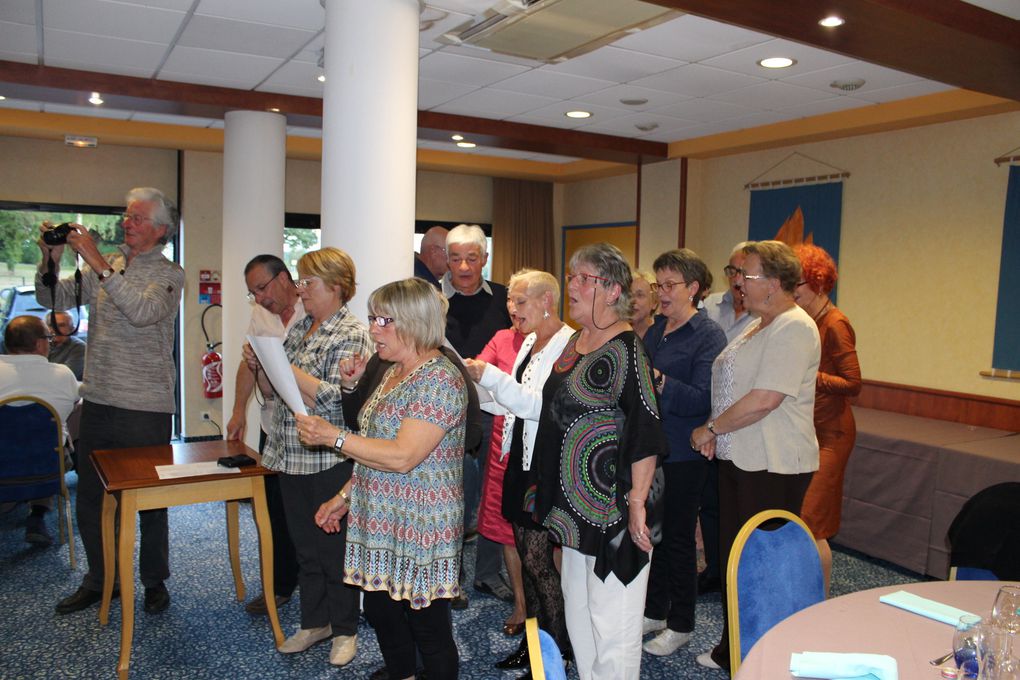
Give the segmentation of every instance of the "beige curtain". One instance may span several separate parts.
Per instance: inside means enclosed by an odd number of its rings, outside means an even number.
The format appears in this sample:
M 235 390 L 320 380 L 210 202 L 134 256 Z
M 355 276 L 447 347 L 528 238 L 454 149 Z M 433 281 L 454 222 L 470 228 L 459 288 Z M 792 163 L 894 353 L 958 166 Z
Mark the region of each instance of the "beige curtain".
M 554 262 L 552 204 L 553 188 L 552 183 L 496 178 L 493 181 L 493 235 L 492 280 L 505 284 L 511 275 L 520 268 L 526 267 L 554 273 Z

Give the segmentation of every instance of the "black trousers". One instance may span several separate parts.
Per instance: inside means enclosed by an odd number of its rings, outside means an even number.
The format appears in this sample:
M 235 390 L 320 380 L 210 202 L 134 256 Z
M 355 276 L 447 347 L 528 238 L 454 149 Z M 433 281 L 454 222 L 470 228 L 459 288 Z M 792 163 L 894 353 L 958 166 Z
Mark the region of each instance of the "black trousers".
M 273 541 L 274 587 L 275 596 L 291 597 L 298 584 L 298 565 L 296 553 L 287 524 L 282 494 L 278 475 L 268 475 L 263 477 Z M 267 436 L 264 431 L 260 431 L 259 452 L 263 452 Z
M 390 678 L 406 678 L 416 676 L 416 651 L 420 653 L 428 679 L 445 680 L 458 678 L 459 655 L 453 635 L 449 598 L 433 600 L 429 606 L 421 609 L 413 610 L 407 600 L 392 600 L 387 591 L 365 591 L 364 596 L 365 616 L 376 632 L 381 652 Z
M 719 563 L 719 475 L 718 471 L 719 461 L 715 459 L 708 461 L 707 474 L 700 492 L 701 504 L 699 512 L 699 519 L 704 547 L 706 565 L 705 572 L 708 577 L 720 578 L 722 570 Z
M 342 522 L 340 533 L 328 534 L 315 524 L 314 516 L 321 503 L 336 495 L 351 476 L 353 464 L 344 461 L 323 472 L 305 475 L 278 474 L 287 522 L 295 548 L 299 567 L 298 582 L 300 588 L 301 626 L 305 630 L 331 625 L 333 636 L 357 634 L 360 590 L 342 582 L 347 522 Z
M 132 410 L 85 401 L 82 410 L 79 443 L 78 481 L 76 507 L 78 531 L 85 549 L 89 568 L 81 584 L 92 591 L 101 591 L 104 577 L 102 546 L 101 514 L 104 489 L 90 457 L 94 450 L 126 448 L 169 444 L 172 414 Z M 166 509 L 143 511 L 139 513 L 140 532 L 139 569 L 140 579 L 144 587 L 154 587 L 169 578 L 168 514 Z
M 710 653 L 713 660 L 726 670 L 730 667 L 728 634 L 729 630 L 728 611 L 725 605 L 727 596 L 726 566 L 734 540 L 745 522 L 759 512 L 769 509 L 783 509 L 799 516 L 804 495 L 814 473 L 788 474 L 778 474 L 765 471 L 748 472 L 740 469 L 730 461 L 719 461 L 720 521 L 720 559 L 722 584 L 723 620 L 722 640 Z
M 697 567 L 696 530 L 701 489 L 708 473 L 709 461 L 703 458 L 697 460 L 662 464 L 665 480 L 663 532 L 661 541 L 652 554 L 645 609 L 645 617 L 659 620 L 666 619 L 668 628 L 677 632 L 691 632 L 694 628 L 697 593 Z

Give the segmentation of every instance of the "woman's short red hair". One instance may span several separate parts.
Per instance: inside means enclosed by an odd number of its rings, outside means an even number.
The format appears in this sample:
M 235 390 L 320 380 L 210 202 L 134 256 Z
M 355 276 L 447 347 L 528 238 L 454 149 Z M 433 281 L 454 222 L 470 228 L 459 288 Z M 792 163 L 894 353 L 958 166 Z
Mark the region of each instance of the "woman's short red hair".
M 838 277 L 836 264 L 830 255 L 821 247 L 811 244 L 797 244 L 793 249 L 801 263 L 802 269 L 802 280 L 806 282 L 815 293 L 828 294 L 834 286 Z

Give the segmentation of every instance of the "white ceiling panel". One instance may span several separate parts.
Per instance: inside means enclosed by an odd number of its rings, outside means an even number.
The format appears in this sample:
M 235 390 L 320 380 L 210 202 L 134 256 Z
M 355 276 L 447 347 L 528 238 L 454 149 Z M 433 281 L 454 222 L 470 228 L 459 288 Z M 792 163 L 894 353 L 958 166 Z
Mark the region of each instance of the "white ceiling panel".
M 758 77 L 769 79 L 783 79 L 809 72 L 855 62 L 852 58 L 785 40 L 776 39 L 702 61 L 701 64 Z M 767 69 L 757 64 L 759 60 L 772 57 L 790 57 L 798 62 L 789 67 L 780 69 Z
M 425 4 L 429 7 L 470 15 L 478 14 L 483 12 L 495 4 L 494 0 L 428 0 Z
M 719 69 L 693 64 L 689 64 L 666 72 L 638 80 L 630 84 L 695 97 L 713 95 L 764 82 L 762 79 Z
M 987 10 L 992 11 L 1020 21 L 1020 3 L 1016 0 L 964 0 L 964 1 Z
M 865 96 L 868 91 L 906 84 L 920 80 L 918 76 L 908 74 L 879 66 L 858 61 L 789 78 L 784 78 L 782 82 L 818 89 L 824 91 L 835 91 L 829 85 L 834 81 L 861 78 L 865 80 L 865 85 L 855 92 L 855 96 Z
M 256 23 L 195 15 L 188 24 L 178 41 L 179 46 L 192 47 L 279 58 L 288 58 L 315 37 L 316 32 Z
M 513 121 L 544 125 L 561 128 L 575 129 L 601 121 L 628 115 L 627 111 L 571 101 L 560 102 L 516 116 L 509 118 Z M 578 109 L 585 110 L 593 114 L 591 118 L 585 119 L 567 118 L 565 112 Z
M 121 4 L 126 4 L 139 5 L 163 9 L 174 10 L 182 12 L 187 12 L 191 7 L 195 0 L 116 0 Z
M 544 107 L 557 102 L 554 98 L 487 88 L 482 90 L 477 90 L 433 108 L 437 112 L 497 119 L 502 119 Z
M 20 54 L 37 56 L 36 28 L 32 25 L 4 21 L 0 21 L 0 51 Z
M 536 68 L 545 65 L 545 62 L 529 59 L 522 57 L 493 52 L 487 49 L 471 45 L 450 45 L 442 48 L 442 53 L 471 57 L 504 63 L 514 64 L 531 68 Z
M 537 69 L 504 80 L 499 83 L 499 89 L 522 93 L 556 98 L 560 99 L 571 98 L 605 89 L 614 85 L 612 81 L 576 76 Z
M 317 65 L 324 42 L 324 32 L 319 32 L 317 36 L 304 46 L 300 52 L 292 58 L 297 61 L 305 62 Z
M 422 23 L 431 22 L 431 26 L 419 32 L 419 46 L 431 49 L 442 47 L 443 43 L 436 41 L 438 37 L 471 19 L 470 15 L 429 8 L 422 16 Z
M 101 0 L 46 0 L 44 7 L 45 28 L 102 36 L 156 43 L 170 44 L 187 15 L 181 12 Z
M 127 120 L 133 113 L 129 111 L 110 109 L 100 106 L 80 106 L 46 103 L 43 107 L 44 112 L 50 113 L 112 119 Z
M 761 83 L 743 88 L 713 95 L 709 98 L 719 101 L 723 101 L 755 109 L 765 109 L 774 110 L 802 103 L 820 100 L 830 97 L 830 93 L 779 81 L 772 81 L 767 83 Z
M 37 64 L 37 56 L 33 53 L 28 53 L 8 52 L 2 47 L 0 47 L 0 59 L 15 62 Z
M 617 46 L 688 62 L 695 62 L 772 39 L 770 36 L 690 15 L 685 15 L 674 20 L 622 38 L 613 44 Z
M 46 43 L 45 54 L 45 65 L 98 71 L 123 75 L 135 75 L 150 77 L 162 60 L 167 48 L 164 44 L 133 40 L 87 35 L 87 34 L 45 29 L 44 38 Z
M 683 64 L 684 62 L 611 46 L 606 46 L 597 50 L 558 64 L 544 66 L 542 70 L 603 79 L 623 83 L 654 74 L 663 72 Z
M 660 113 L 671 117 L 703 123 L 712 122 L 749 115 L 757 109 L 716 100 L 704 98 L 688 99 L 670 105 L 655 109 L 652 113 Z
M 215 16 L 307 30 L 316 31 L 323 27 L 325 20 L 325 12 L 319 0 L 276 0 L 269 2 L 254 2 L 250 0 L 200 0 L 195 15 Z
M 654 130 L 672 129 L 673 130 L 692 126 L 695 121 L 685 120 L 649 112 L 636 113 L 608 120 L 599 121 L 581 128 L 583 131 L 617 135 L 628 137 L 646 134 L 651 131 L 638 130 L 637 125 L 647 126 L 653 124 L 658 125 Z
M 164 114 L 145 112 L 135 112 L 130 118 L 131 121 L 177 125 L 203 128 L 208 127 L 213 123 L 215 119 L 180 115 Z
M 42 110 L 42 104 L 35 101 L 21 100 L 8 98 L 0 101 L 0 109 L 10 109 L 25 110 L 39 112 Z
M 8 22 L 35 25 L 35 8 L 36 0 L 4 0 L 0 5 L 0 22 Z
M 539 153 L 532 153 L 524 157 L 528 160 L 561 164 L 573 162 L 580 159 L 573 157 Z
M 682 95 L 630 85 L 617 85 L 612 87 L 579 97 L 573 97 L 574 101 L 615 108 L 631 112 L 646 111 L 682 101 L 689 98 Z M 619 100 L 639 100 L 642 99 L 647 100 L 645 104 L 631 105 L 624 104 Z
M 436 52 L 420 60 L 419 65 L 419 77 L 480 87 L 492 84 L 526 71 L 527 67 L 438 52 Z
M 290 61 L 286 63 L 276 71 L 256 88 L 257 91 L 322 98 L 324 89 L 324 84 L 318 81 L 317 76 L 322 72 L 316 65 L 303 62 Z
M 419 79 L 418 86 L 418 105 L 419 109 L 427 110 L 467 94 L 475 89 L 473 86 L 425 79 Z
M 713 123 L 707 123 L 698 129 L 698 136 L 702 136 L 736 131 L 753 127 L 791 120 L 793 118 L 776 112 L 761 112 L 746 117 L 730 119 Z
M 682 139 L 697 137 L 707 133 L 702 132 L 707 126 L 707 124 L 697 123 L 686 127 L 673 129 L 658 129 L 650 133 L 643 134 L 637 138 L 644 140 L 668 143 Z
M 195 78 L 195 82 L 206 84 L 218 83 L 225 86 L 243 89 L 250 89 L 263 80 L 282 63 L 281 59 L 249 55 L 243 55 L 229 52 L 187 47 L 177 47 L 171 53 L 159 75 L 161 79 L 182 80 L 181 76 L 190 76 Z
M 854 93 L 854 97 L 872 102 L 881 103 L 942 92 L 955 89 L 951 86 L 931 81 L 922 80 L 895 86 L 871 90 L 860 90 Z
M 782 109 L 778 109 L 779 112 L 794 114 L 799 118 L 825 114 L 840 111 L 871 106 L 872 102 L 863 99 L 845 95 L 842 95 L 811 102 L 804 102 Z

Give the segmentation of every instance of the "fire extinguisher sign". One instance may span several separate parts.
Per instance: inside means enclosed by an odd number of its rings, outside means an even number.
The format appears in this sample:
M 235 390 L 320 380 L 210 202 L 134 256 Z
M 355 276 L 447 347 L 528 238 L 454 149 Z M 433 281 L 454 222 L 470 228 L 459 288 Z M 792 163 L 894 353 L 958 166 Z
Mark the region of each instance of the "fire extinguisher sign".
M 199 292 L 198 303 L 203 305 L 216 304 L 221 304 L 221 290 L 220 275 L 219 271 L 213 270 L 201 270 L 199 276 Z

